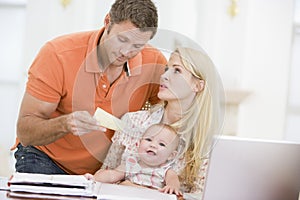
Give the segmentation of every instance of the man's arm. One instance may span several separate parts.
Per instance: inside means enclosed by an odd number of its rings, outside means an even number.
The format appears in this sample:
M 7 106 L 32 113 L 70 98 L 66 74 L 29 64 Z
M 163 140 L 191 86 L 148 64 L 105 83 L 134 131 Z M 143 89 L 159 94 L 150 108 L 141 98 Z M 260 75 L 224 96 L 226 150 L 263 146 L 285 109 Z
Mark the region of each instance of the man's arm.
M 54 118 L 50 118 L 51 114 L 56 110 L 58 103 L 51 103 L 40 100 L 25 92 L 22 102 L 19 114 L 17 125 L 17 136 L 20 141 L 24 146 L 31 145 L 45 145 L 53 142 L 70 132 L 71 132 L 75 135 L 80 135 L 96 130 L 106 130 L 99 126 L 98 122 L 86 111 L 79 111 L 64 115 Z

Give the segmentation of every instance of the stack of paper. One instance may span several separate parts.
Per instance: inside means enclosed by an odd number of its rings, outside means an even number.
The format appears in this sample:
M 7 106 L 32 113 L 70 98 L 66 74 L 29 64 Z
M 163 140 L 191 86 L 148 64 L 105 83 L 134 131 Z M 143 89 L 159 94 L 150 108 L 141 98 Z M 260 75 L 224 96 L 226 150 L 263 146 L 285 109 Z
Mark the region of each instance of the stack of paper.
M 25 192 L 29 193 L 52 194 L 64 195 L 77 196 L 83 196 L 90 197 L 95 196 L 94 191 L 93 193 L 94 187 L 93 181 L 87 180 L 84 176 L 76 175 L 50 175 L 40 174 L 18 173 L 14 173 L 11 179 L 8 182 L 10 192 Z
M 66 200 L 67 199 L 75 199 L 75 196 L 94 198 L 100 200 L 104 199 L 115 200 L 175 200 L 178 198 L 174 195 L 171 195 L 162 193 L 157 190 L 152 189 L 135 187 L 131 186 L 125 186 L 121 185 L 96 182 L 87 179 L 82 175 L 50 175 L 40 174 L 18 173 L 14 173 L 12 177 L 8 182 L 10 192 L 8 195 L 12 197 L 40 198 L 45 199 L 57 199 L 57 198 Z

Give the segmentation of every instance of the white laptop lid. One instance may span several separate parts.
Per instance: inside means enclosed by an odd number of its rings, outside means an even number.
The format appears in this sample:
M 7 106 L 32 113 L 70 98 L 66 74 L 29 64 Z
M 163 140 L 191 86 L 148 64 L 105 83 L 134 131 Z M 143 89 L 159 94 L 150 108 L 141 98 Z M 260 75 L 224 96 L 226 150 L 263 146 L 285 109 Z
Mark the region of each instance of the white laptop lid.
M 204 192 L 204 200 L 292 200 L 298 200 L 300 188 L 300 144 L 284 141 L 275 141 L 252 139 L 245 139 L 227 136 L 221 136 L 218 140 L 212 151 L 207 176 L 207 180 Z

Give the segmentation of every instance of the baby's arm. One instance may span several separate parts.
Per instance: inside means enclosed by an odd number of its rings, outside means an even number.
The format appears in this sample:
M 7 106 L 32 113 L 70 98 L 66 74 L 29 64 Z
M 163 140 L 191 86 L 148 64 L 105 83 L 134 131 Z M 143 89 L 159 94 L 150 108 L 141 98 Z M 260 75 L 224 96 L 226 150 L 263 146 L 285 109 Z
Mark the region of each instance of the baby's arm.
M 125 178 L 125 174 L 124 167 L 122 166 L 120 166 L 115 169 L 106 169 L 108 170 L 101 169 L 96 172 L 93 177 L 94 180 L 97 181 L 107 183 L 116 183 L 124 179 Z
M 175 171 L 171 169 L 170 169 L 166 172 L 165 179 L 166 185 L 162 188 L 158 190 L 165 193 L 167 193 L 171 194 L 175 193 L 177 195 L 182 195 L 182 192 L 180 190 L 180 184 L 179 179 Z
M 148 188 L 145 186 L 133 183 L 132 182 L 128 180 L 125 180 L 121 182 L 120 185 L 132 186 L 137 187 L 144 188 Z

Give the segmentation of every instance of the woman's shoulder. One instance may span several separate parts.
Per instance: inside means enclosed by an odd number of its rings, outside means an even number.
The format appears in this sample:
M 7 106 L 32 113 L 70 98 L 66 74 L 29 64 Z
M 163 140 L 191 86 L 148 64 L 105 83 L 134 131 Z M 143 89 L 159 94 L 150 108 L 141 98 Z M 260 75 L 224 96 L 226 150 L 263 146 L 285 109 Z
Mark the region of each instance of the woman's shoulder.
M 163 114 L 163 107 L 159 105 L 154 105 L 148 110 L 142 110 L 133 112 L 129 112 L 123 115 L 121 119 L 122 121 L 134 123 L 146 122 L 150 120 L 150 121 L 154 120 L 155 121 L 160 120 Z
M 121 119 L 125 126 L 124 127 L 121 131 L 116 131 L 112 139 L 113 142 L 117 142 L 120 143 L 128 148 L 130 146 L 135 145 L 137 141 L 141 136 L 147 128 L 153 124 L 156 124 L 160 122 L 163 115 L 163 110 L 158 110 L 154 112 L 150 110 L 140 110 L 142 111 L 130 112 L 126 113 Z
M 141 111 L 128 112 L 123 115 L 121 119 L 128 118 L 136 117 L 136 116 L 140 117 L 142 116 L 146 116 L 150 114 L 148 110 L 139 110 Z

